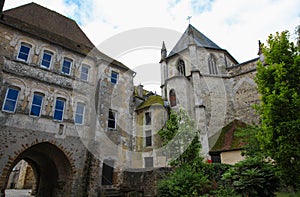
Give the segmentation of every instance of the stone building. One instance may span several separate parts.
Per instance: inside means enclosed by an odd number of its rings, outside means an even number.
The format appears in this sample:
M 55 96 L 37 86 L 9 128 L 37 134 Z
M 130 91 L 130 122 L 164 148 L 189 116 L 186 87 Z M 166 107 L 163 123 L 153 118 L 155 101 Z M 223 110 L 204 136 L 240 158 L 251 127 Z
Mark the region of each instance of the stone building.
M 228 133 L 227 127 L 236 120 L 248 124 L 253 124 L 258 122 L 258 118 L 251 106 L 259 101 L 259 99 L 254 80 L 258 58 L 240 64 L 233 58 L 229 52 L 221 48 L 190 24 L 168 56 L 164 42 L 161 51 L 161 81 L 162 95 L 163 99 L 168 101 L 170 108 L 174 110 L 181 108 L 185 109 L 195 121 L 200 134 L 200 138 L 202 145 L 202 153 L 210 160 L 209 152 L 213 150 L 213 160 L 220 160 L 220 153 L 231 150 L 233 149 L 228 145 L 219 149 L 213 149 L 221 133 L 221 131 Z M 237 152 L 234 162 L 240 159 L 240 152 Z M 230 144 L 232 140 L 232 134 L 225 143 Z
M 259 100 L 254 79 L 258 58 L 240 64 L 225 50 L 221 48 L 190 24 L 169 55 L 164 44 L 161 51 L 161 79 L 162 96 L 143 90 L 142 86 L 133 87 L 135 72 L 119 62 L 100 52 L 95 47 L 74 21 L 68 18 L 34 3 L 30 3 L 1 13 L 0 20 L 0 181 L 1 196 L 5 196 L 5 189 L 9 187 L 11 173 L 21 160 L 31 167 L 34 177 L 32 192 L 33 196 L 96 196 L 102 194 L 121 195 L 117 191 L 129 192 L 136 191 L 151 195 L 155 194 L 156 177 L 159 177 L 159 170 L 155 172 L 148 171 L 143 174 L 142 170 L 169 166 L 165 156 L 156 151 L 161 145 L 156 132 L 165 125 L 170 110 L 185 109 L 194 120 L 201 135 L 202 153 L 209 159 L 211 154 L 213 161 L 231 163 L 240 159 L 240 146 L 234 146 L 232 134 L 237 127 L 258 122 L 258 118 L 250 106 Z M 141 171 L 134 175 L 131 170 Z M 137 184 L 133 186 L 130 180 Z
M 0 107 L 0 182 L 1 196 L 5 195 L 10 173 L 19 161 L 25 160 L 32 168 L 36 180 L 31 193 L 36 196 L 96 196 L 101 185 L 112 185 L 119 180 L 119 170 L 130 161 L 130 155 L 122 154 L 122 149 L 117 149 L 113 154 L 98 155 L 97 150 L 105 150 L 110 148 L 100 145 L 98 138 L 107 137 L 118 146 L 122 145 L 123 149 L 128 149 L 130 145 L 128 132 L 132 131 L 132 116 L 133 110 L 130 105 L 133 95 L 133 80 L 134 72 L 119 62 L 98 51 L 74 21 L 68 18 L 34 3 L 30 3 L 1 13 L 0 24 Z M 116 124 L 117 120 L 121 124 Z

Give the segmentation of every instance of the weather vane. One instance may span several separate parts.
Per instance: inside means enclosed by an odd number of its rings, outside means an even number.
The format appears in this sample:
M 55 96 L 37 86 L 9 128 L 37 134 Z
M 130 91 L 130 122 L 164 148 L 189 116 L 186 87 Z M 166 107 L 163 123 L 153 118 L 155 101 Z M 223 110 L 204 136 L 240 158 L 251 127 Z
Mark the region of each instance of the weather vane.
M 190 24 L 190 20 L 192 17 L 193 16 L 188 16 L 186 20 L 188 20 L 189 21 L 189 25 Z

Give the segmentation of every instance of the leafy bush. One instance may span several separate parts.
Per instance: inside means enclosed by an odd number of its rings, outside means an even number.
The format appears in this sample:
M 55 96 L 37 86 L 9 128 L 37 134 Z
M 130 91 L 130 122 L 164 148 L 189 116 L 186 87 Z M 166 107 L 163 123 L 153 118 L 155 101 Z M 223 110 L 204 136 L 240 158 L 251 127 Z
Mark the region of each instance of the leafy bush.
M 271 197 L 275 196 L 275 192 L 279 189 L 279 179 L 275 175 L 274 166 L 261 160 L 257 158 L 246 158 L 246 159 L 238 163 L 232 168 L 231 168 L 224 174 L 223 178 L 231 184 L 236 193 L 240 194 L 243 196 L 252 196 Z
M 209 183 L 208 176 L 200 172 L 196 172 L 195 169 L 188 165 L 185 165 L 175 169 L 175 171 L 170 174 L 165 178 L 161 180 L 158 184 L 158 196 L 163 197 L 170 197 L 168 196 L 177 197 L 189 197 L 193 196 L 197 197 L 203 195 L 208 192 L 210 188 Z

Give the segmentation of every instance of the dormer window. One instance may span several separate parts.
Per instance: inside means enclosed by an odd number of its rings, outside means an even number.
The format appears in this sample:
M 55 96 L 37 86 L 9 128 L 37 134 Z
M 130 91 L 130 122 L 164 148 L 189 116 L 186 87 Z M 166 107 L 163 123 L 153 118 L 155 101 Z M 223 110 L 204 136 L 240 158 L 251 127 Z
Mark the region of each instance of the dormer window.
M 28 60 L 29 55 L 30 53 L 31 47 L 32 46 L 26 43 L 21 43 L 21 44 L 17 58 L 19 60 L 27 62 Z
M 53 54 L 53 53 L 49 51 L 45 51 L 44 50 L 42 59 L 41 63 L 41 67 L 49 69 L 51 65 L 51 61 Z
M 184 61 L 180 59 L 178 62 L 177 69 L 179 73 L 179 75 L 184 76 L 185 76 L 185 65 Z
M 117 84 L 118 78 L 119 73 L 118 73 L 114 71 L 112 71 L 111 74 L 111 83 L 113 84 Z

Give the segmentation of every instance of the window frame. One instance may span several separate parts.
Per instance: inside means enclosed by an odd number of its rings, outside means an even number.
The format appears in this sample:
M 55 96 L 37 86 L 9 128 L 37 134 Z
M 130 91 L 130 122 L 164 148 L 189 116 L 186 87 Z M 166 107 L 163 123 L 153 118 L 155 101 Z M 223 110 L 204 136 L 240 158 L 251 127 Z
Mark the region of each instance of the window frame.
M 42 68 L 44 68 L 49 70 L 50 69 L 52 64 L 52 60 L 54 53 L 48 50 L 44 50 L 42 56 L 40 64 L 41 69 Z M 42 64 L 44 60 L 44 55 L 46 54 L 51 56 L 50 59 L 49 63 L 49 67 L 46 66 Z M 47 60 L 44 61 L 49 62 Z
M 85 104 L 82 102 L 77 102 L 75 114 L 74 119 L 74 123 L 77 125 L 82 125 L 84 124 L 85 110 Z M 78 113 L 78 106 L 81 105 L 83 107 L 82 114 L 80 113 Z M 81 116 L 81 121 L 80 123 L 76 121 L 78 119 L 75 117 L 80 116 Z
M 2 106 L 2 111 L 9 113 L 15 113 L 18 102 L 19 95 L 20 93 L 20 89 L 16 87 L 8 87 L 6 91 L 5 99 L 4 100 Z M 14 103 L 14 109 L 12 111 L 10 110 L 5 109 L 5 108 L 7 101 L 8 100 L 13 101 Z M 15 100 L 14 100 L 10 98 L 8 98 L 9 91 L 10 89 L 13 90 L 17 91 L 17 96 Z
M 30 108 L 29 115 L 33 117 L 40 117 L 41 115 L 41 113 L 44 101 L 44 94 L 38 92 L 34 92 Z M 37 106 L 39 105 L 33 103 L 34 101 L 34 97 L 36 96 L 40 96 L 42 97 L 40 106 Z M 32 107 L 35 106 L 36 106 L 40 108 L 39 111 L 39 112 L 38 116 L 32 114 Z
M 208 62 L 209 74 L 213 75 L 217 75 L 218 74 L 218 70 L 216 62 L 217 62 L 215 57 L 213 56 L 215 55 L 210 54 L 210 56 L 208 58 Z
M 146 132 L 145 130 L 145 145 L 146 147 L 150 147 L 153 146 L 152 135 L 152 131 L 151 130 L 147 130 Z
M 53 115 L 53 120 L 56 121 L 62 122 L 64 118 L 64 114 L 66 102 L 66 99 L 65 99 L 61 97 L 57 97 L 55 101 L 55 103 Z M 59 101 L 63 101 L 63 108 L 62 110 L 60 109 L 57 110 L 57 103 L 58 99 Z M 59 119 L 55 118 L 56 111 L 62 111 L 61 119 Z
M 152 125 L 152 115 L 150 111 L 146 112 L 145 113 L 145 125 Z M 150 118 L 147 118 L 148 117 Z
M 111 83 L 115 85 L 118 83 L 119 75 L 119 73 L 115 71 L 111 71 Z M 112 76 L 115 75 L 116 75 L 116 77 Z
M 32 47 L 32 45 L 28 43 L 24 42 L 21 42 L 18 52 L 17 56 L 17 60 L 25 62 L 27 62 L 28 64 L 29 60 L 30 54 Z M 30 49 L 29 50 L 27 54 L 23 52 L 21 52 L 22 47 L 26 47 Z M 25 55 L 26 55 L 26 60 L 21 58 L 20 59 L 20 54 Z
M 116 118 L 117 114 L 116 111 L 115 111 L 111 109 L 109 109 L 108 118 L 107 124 L 107 128 L 111 130 L 115 130 L 116 128 Z M 114 127 L 110 127 L 110 121 L 113 121 L 114 123 Z M 113 117 L 113 118 L 110 117 L 110 113 L 112 113 Z
M 61 69 L 61 73 L 65 74 L 66 75 L 71 75 L 72 68 L 73 64 L 73 59 L 66 57 L 64 57 L 62 63 Z M 70 63 L 69 68 L 69 73 L 65 72 L 64 71 L 65 65 L 64 67 L 65 64 L 63 63 L 68 62 Z
M 84 63 L 81 67 L 80 74 L 80 79 L 83 81 L 89 81 L 89 76 L 90 66 L 89 66 L 85 64 Z M 83 69 L 86 68 L 87 69 L 87 73 L 83 73 Z M 83 76 L 86 76 L 86 78 L 83 78 Z
M 177 69 L 179 73 L 179 76 L 186 76 L 185 67 L 185 62 L 181 59 L 179 59 L 177 65 Z
M 152 157 L 144 157 L 144 167 L 147 168 L 154 168 L 154 158 Z M 152 162 L 151 166 L 149 166 L 147 165 L 149 161 L 148 162 L 145 160 L 149 160 L 150 158 L 152 161 Z

